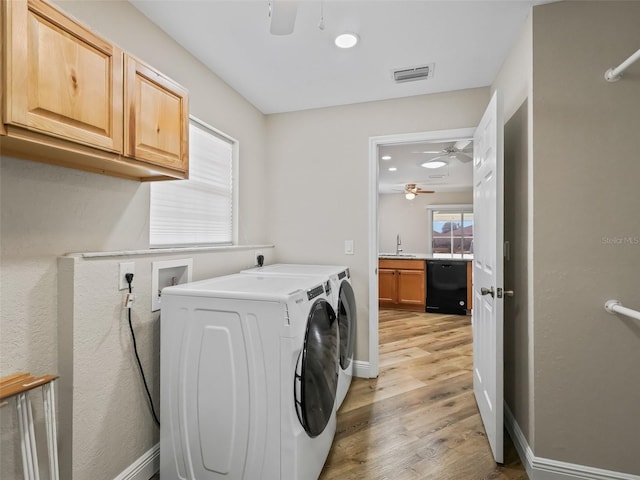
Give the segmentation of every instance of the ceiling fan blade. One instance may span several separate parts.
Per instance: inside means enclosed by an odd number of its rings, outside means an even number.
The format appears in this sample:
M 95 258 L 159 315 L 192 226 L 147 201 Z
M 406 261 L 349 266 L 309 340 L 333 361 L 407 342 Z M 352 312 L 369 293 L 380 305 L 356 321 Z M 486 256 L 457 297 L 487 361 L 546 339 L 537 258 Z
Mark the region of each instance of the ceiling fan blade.
M 270 16 L 271 18 L 270 33 L 274 35 L 288 35 L 293 33 L 298 5 L 296 0 L 270 0 Z
M 462 163 L 467 163 L 473 160 L 472 156 L 462 152 L 457 152 L 451 155 L 451 156 L 455 158 Z
M 472 140 L 470 139 L 466 139 L 464 140 L 460 140 L 455 142 L 453 146 L 456 150 L 461 151 L 466 149 L 471 146 Z

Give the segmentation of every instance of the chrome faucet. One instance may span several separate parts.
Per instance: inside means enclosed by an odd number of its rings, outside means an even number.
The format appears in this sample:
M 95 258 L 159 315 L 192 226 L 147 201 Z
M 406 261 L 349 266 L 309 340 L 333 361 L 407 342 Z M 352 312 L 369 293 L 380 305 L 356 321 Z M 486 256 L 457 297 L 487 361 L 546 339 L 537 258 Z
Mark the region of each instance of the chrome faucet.
M 401 242 L 400 236 L 401 235 L 397 234 L 396 245 L 396 255 L 399 255 L 403 250 L 401 247 L 402 243 Z

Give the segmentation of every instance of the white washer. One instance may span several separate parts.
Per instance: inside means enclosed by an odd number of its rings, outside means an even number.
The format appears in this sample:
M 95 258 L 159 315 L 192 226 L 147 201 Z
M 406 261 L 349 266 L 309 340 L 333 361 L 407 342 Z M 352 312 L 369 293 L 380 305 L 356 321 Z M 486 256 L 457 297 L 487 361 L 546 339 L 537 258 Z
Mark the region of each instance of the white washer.
M 357 314 L 354 291 L 351 284 L 349 268 L 345 266 L 327 265 L 283 264 L 273 264 L 241 271 L 243 274 L 284 276 L 291 275 L 314 276 L 321 275 L 328 279 L 331 285 L 332 304 L 338 317 L 339 333 L 339 350 L 340 366 L 336 404 L 336 410 L 340 407 L 349 389 L 353 374 L 353 361 L 356 337 Z
M 167 288 L 162 291 L 161 331 L 161 405 L 160 472 L 161 480 L 273 480 L 317 480 L 331 447 L 336 427 L 335 400 L 338 372 L 338 332 L 336 316 L 327 296 L 324 277 L 255 276 L 236 274 Z

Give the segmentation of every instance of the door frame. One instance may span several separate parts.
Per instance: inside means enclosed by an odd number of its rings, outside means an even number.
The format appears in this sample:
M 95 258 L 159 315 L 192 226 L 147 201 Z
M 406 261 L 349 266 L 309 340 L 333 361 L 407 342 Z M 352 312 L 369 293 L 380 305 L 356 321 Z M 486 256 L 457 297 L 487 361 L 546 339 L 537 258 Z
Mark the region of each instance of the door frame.
M 378 150 L 379 146 L 386 145 L 432 141 L 454 141 L 466 138 L 473 138 L 476 127 L 474 127 L 389 135 L 369 137 L 369 225 L 368 232 L 369 256 L 368 260 L 369 268 L 369 353 L 368 378 L 376 378 L 379 373 L 379 331 L 378 318 L 379 314 L 378 299 L 378 274 L 377 270 L 378 264 L 378 183 L 379 177 Z

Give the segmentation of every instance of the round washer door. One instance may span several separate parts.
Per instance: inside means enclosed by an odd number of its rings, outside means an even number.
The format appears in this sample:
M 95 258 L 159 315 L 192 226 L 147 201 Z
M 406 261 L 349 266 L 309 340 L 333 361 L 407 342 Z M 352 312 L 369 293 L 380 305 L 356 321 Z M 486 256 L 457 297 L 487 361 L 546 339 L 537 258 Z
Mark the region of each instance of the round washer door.
M 344 371 L 349 367 L 353 359 L 354 353 L 357 321 L 355 297 L 353 290 L 350 283 L 346 281 L 342 281 L 340 286 L 338 308 L 338 319 L 340 348 L 339 349 L 340 366 Z
M 322 433 L 329 421 L 332 414 L 336 396 L 338 372 L 338 331 L 336 315 L 333 309 L 326 300 L 320 299 L 315 302 L 311 309 L 307 324 L 304 345 L 297 362 L 294 389 L 296 411 L 301 424 L 309 436 L 313 438 Z

